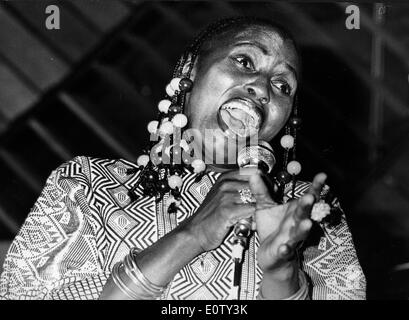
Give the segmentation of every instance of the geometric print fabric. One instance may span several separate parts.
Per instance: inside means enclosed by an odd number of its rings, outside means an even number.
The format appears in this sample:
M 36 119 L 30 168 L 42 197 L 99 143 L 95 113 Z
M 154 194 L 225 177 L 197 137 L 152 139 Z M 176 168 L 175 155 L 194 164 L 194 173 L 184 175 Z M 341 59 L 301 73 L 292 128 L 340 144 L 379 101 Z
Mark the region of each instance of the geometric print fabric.
M 127 175 L 127 169 L 138 167 L 129 161 L 83 157 L 77 157 L 53 171 L 49 177 L 43 190 L 9 249 L 0 280 L 0 299 L 97 299 L 115 263 L 124 257 L 132 247 L 142 250 L 150 246 L 165 234 L 172 231 L 181 221 L 194 214 L 220 175 L 210 171 L 199 182 L 195 182 L 196 175 L 186 171 L 181 191 L 182 203 L 177 213 L 167 214 L 167 196 L 158 204 L 154 198 L 140 197 L 137 201 L 131 202 L 127 193 L 138 178 L 138 173 Z M 301 248 L 302 262 L 301 268 L 305 271 L 312 287 L 311 299 L 365 299 L 365 278 L 357 258 L 351 235 L 343 214 L 341 223 L 334 227 L 323 224 L 319 226 L 320 239 L 317 243 Z M 232 237 L 231 233 L 220 247 L 195 258 L 176 275 L 163 294 L 162 299 L 232 299 L 233 264 L 231 260 Z M 258 239 L 256 235 L 251 238 L 244 258 L 240 299 L 255 299 L 263 275 L 256 262 Z M 309 183 L 298 182 L 295 191 L 296 198 L 302 195 L 309 187 Z M 142 190 L 138 188 L 135 193 L 142 194 Z M 289 196 L 291 189 L 285 190 Z M 340 206 L 335 199 L 334 205 Z

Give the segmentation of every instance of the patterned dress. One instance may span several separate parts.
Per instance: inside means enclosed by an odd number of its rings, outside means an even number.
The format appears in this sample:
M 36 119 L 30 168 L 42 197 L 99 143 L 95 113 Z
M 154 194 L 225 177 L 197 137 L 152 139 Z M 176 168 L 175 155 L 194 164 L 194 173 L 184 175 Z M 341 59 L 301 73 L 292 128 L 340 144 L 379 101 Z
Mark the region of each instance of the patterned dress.
M 141 197 L 133 203 L 127 193 L 138 178 L 139 172 L 127 175 L 128 168 L 137 168 L 136 164 L 123 160 L 114 160 L 84 157 L 76 157 L 51 173 L 42 192 L 11 245 L 4 263 L 4 269 L 0 279 L 0 299 L 98 299 L 114 265 L 127 254 L 132 247 L 147 248 L 196 211 L 220 174 L 209 172 L 199 182 L 195 182 L 196 174 L 186 173 L 183 178 L 181 205 L 176 213 L 168 214 L 167 197 L 156 203 L 155 198 Z M 334 227 L 320 223 L 318 233 L 305 243 L 300 252 L 300 263 L 310 282 L 312 299 L 365 299 L 366 281 L 358 260 L 351 236 L 343 214 L 341 222 Z M 161 299 L 232 299 L 233 265 L 231 260 L 232 238 L 231 233 L 220 247 L 197 256 L 176 275 Z M 256 233 L 250 240 L 243 264 L 240 295 L 241 300 L 256 298 L 262 277 L 262 272 L 255 261 L 259 242 Z M 295 191 L 296 198 L 300 196 L 309 188 L 310 183 L 298 182 Z M 339 206 L 336 198 L 333 204 Z M 143 194 L 138 188 L 136 193 Z

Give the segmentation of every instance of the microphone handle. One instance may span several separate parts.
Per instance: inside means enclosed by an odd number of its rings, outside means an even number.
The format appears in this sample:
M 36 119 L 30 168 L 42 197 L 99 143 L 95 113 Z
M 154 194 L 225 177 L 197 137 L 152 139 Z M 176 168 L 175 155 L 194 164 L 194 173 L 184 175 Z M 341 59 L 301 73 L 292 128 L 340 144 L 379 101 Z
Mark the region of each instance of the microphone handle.
M 253 220 L 250 216 L 249 218 L 244 218 L 239 220 L 235 225 L 233 231 L 236 238 L 235 240 L 238 242 L 242 242 L 243 245 L 247 244 L 247 240 L 251 233 L 251 231 Z M 258 168 L 258 166 L 253 164 L 250 164 L 243 166 L 243 168 Z M 251 199 L 253 200 L 247 201 L 247 203 L 255 203 L 255 199 Z

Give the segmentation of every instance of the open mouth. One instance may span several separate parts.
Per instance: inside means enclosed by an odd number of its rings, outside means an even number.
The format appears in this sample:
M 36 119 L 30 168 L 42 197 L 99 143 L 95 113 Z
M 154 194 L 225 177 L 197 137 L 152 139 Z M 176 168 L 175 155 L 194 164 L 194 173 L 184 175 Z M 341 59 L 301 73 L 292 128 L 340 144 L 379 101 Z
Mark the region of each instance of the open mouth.
M 251 136 L 257 133 L 262 124 L 263 118 L 261 111 L 252 101 L 242 98 L 233 98 L 228 101 L 221 106 L 219 110 L 219 125 L 224 132 L 229 131 L 236 135 L 242 137 L 246 137 Z

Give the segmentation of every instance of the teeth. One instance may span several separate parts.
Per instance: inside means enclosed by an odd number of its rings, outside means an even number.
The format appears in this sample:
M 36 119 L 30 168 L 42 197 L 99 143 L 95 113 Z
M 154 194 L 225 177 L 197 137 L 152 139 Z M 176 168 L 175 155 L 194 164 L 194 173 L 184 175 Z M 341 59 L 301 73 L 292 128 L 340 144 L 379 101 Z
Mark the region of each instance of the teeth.
M 262 120 L 261 114 L 259 113 L 255 104 L 250 101 L 238 98 L 235 98 L 222 105 L 219 111 L 218 117 L 219 124 L 223 130 L 229 129 L 232 133 L 242 137 L 253 135 L 257 133 L 261 124 Z
M 254 110 L 255 107 L 249 102 L 245 100 L 237 99 L 229 102 L 222 107 L 222 109 L 227 110 L 239 109 L 245 112 L 251 116 L 255 121 L 257 124 L 258 127 L 260 123 L 260 117 L 258 113 Z M 248 105 L 251 104 L 251 106 Z

